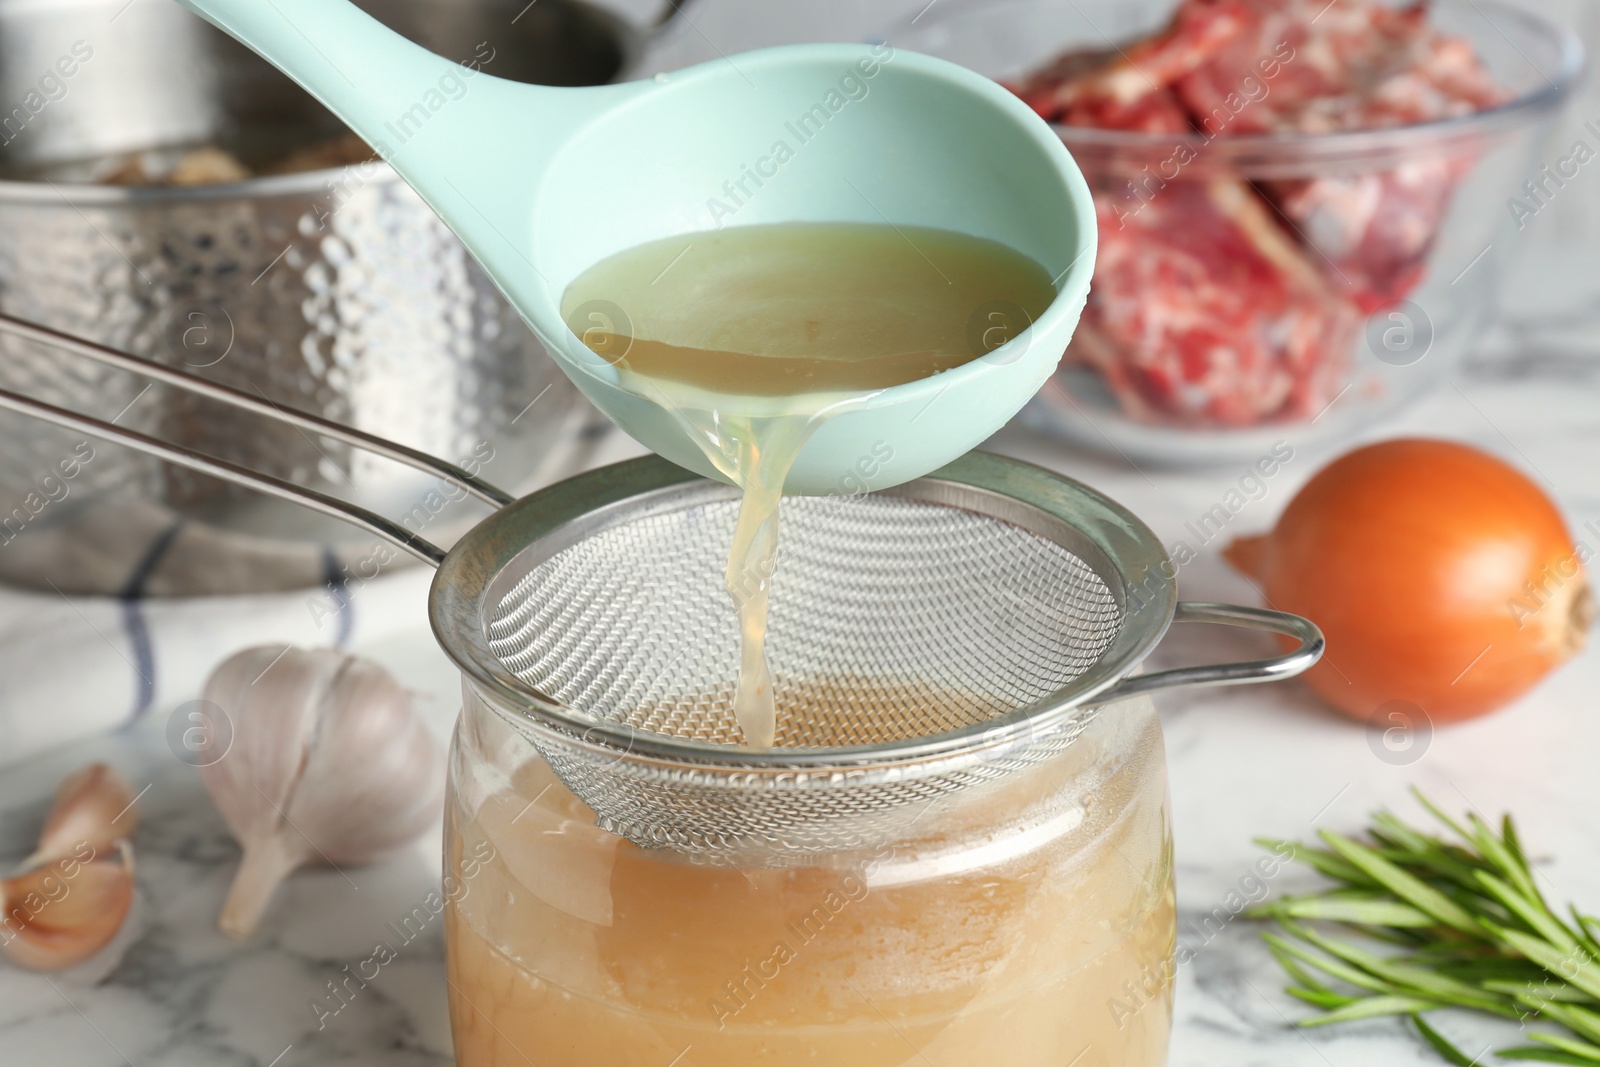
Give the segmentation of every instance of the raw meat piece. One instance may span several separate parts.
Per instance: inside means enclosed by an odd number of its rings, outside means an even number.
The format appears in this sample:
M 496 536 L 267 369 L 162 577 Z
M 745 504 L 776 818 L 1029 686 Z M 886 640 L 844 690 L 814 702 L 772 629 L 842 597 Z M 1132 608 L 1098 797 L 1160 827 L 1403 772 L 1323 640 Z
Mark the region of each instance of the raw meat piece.
M 1187 114 L 1172 91 L 1166 87 L 1140 81 L 1143 91 L 1119 96 L 1110 93 L 1083 91 L 1080 76 L 1100 71 L 1116 60 L 1116 52 L 1073 51 L 1060 57 L 1048 68 L 1031 76 L 1026 82 L 1010 88 L 1046 120 L 1070 125 L 1158 133 L 1188 133 L 1191 128 Z
M 1419 150 L 1366 171 L 1248 184 L 1213 162 L 1184 171 L 1210 141 L 1231 135 L 1388 127 L 1475 113 L 1506 100 L 1467 42 L 1432 29 L 1423 3 L 1399 8 L 1365 0 L 1183 0 L 1168 28 L 1144 41 L 1100 52 L 1070 53 L 1016 90 L 1045 118 L 1072 125 L 1153 133 L 1195 134 L 1162 160 L 1085 156 L 1100 216 L 1101 250 L 1088 309 L 1073 346 L 1074 358 L 1100 368 L 1126 408 L 1148 419 L 1232 425 L 1316 415 L 1340 389 L 1362 316 L 1404 298 L 1419 282 L 1457 181 L 1475 162 L 1470 153 Z
M 1270 210 L 1242 181 L 1176 181 L 1131 215 L 1108 193 L 1097 193 L 1101 238 L 1093 289 L 1072 347 L 1072 358 L 1098 368 L 1132 414 L 1165 422 L 1246 426 L 1277 418 L 1313 418 L 1340 389 L 1361 317 L 1339 297 L 1270 216 Z
M 1111 98 L 1087 97 L 1071 102 L 1063 114 L 1063 121 L 1070 125 L 1137 131 L 1147 133 L 1188 133 L 1190 129 L 1188 117 L 1174 94 L 1168 89 L 1155 89 L 1126 101 Z
M 1506 94 L 1489 78 L 1468 41 L 1432 30 L 1423 4 L 1396 9 L 1364 0 L 1247 0 L 1244 28 L 1173 84 L 1197 127 L 1211 135 L 1270 132 L 1312 133 L 1394 126 L 1472 114 L 1504 102 Z M 1454 154 L 1417 154 L 1392 169 L 1345 176 L 1264 183 L 1262 188 L 1364 310 L 1373 311 L 1404 298 L 1418 283 L 1457 181 L 1475 161 L 1458 151 Z M 1239 18 L 1239 0 L 1227 0 L 1230 17 Z M 1191 0 L 1187 6 L 1212 6 L 1209 0 Z
M 1250 26 L 1250 13 L 1243 0 L 1217 0 L 1205 3 L 1189 3 L 1180 7 L 1167 31 L 1124 48 L 1070 52 L 1029 78 L 1016 91 L 1047 119 L 1061 122 L 1074 105 L 1087 105 L 1089 115 L 1103 108 L 1115 113 L 1135 105 L 1146 94 L 1164 92 L 1180 78 L 1205 63 Z
M 1026 102 L 1044 119 L 1054 122 L 1061 122 L 1067 108 L 1072 101 L 1073 88 L 1082 77 L 1103 68 L 1116 57 L 1115 50 L 1080 49 L 1066 52 L 1060 55 L 1047 66 L 1031 73 L 1023 81 L 1008 84 L 1007 88 Z
M 1206 62 L 1182 73 L 1172 84 L 1200 129 L 1215 133 L 1294 132 L 1310 133 L 1401 125 L 1471 114 L 1504 102 L 1505 95 L 1483 68 L 1468 41 L 1437 32 L 1428 24 L 1425 3 L 1398 9 L 1367 0 L 1188 0 L 1184 9 L 1227 6 L 1228 18 L 1241 24 L 1237 32 L 1207 55 Z M 1243 108 L 1225 106 L 1230 95 L 1248 102 Z M 1225 129 L 1215 128 L 1225 114 Z
M 1458 156 L 1413 158 L 1387 171 L 1360 175 L 1262 183 L 1262 190 L 1296 226 L 1303 240 L 1325 259 L 1326 266 L 1363 311 L 1369 314 L 1402 300 L 1424 279 L 1427 261 L 1456 184 L 1475 160 Z

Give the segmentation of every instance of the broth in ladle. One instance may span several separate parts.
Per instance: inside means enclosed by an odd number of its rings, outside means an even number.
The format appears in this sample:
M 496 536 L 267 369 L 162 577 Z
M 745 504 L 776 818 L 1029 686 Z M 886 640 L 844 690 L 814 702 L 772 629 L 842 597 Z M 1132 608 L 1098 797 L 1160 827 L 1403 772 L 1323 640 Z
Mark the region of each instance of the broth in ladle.
M 768 598 L 778 547 L 778 504 L 788 470 L 812 434 L 831 417 L 867 401 L 878 390 L 928 377 L 974 360 L 1009 340 L 1045 310 L 1056 296 L 1051 277 L 1039 263 L 1000 243 L 946 230 L 859 223 L 793 223 L 740 227 L 649 242 L 600 261 L 573 281 L 563 295 L 562 314 L 589 347 L 619 368 L 625 387 L 660 404 L 684 425 L 712 465 L 744 492 L 724 580 L 740 614 L 741 654 L 734 712 L 750 747 L 771 747 L 777 730 L 773 683 L 765 653 Z

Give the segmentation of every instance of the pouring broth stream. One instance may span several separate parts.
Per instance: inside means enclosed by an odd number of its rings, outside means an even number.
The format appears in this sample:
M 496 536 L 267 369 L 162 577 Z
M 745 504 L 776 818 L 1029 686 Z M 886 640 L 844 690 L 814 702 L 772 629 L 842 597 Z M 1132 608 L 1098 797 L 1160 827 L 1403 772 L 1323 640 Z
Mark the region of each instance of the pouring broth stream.
M 563 295 L 562 314 L 587 346 L 617 367 L 626 388 L 657 403 L 681 423 L 717 470 L 743 492 L 724 580 L 741 622 L 740 667 L 733 710 L 749 747 L 770 748 L 780 733 L 765 645 L 771 579 L 777 563 L 779 502 L 787 472 L 813 433 L 831 417 L 869 402 L 878 391 L 957 368 L 1008 341 L 1045 311 L 1056 294 L 1052 279 L 1042 265 L 1001 243 L 945 230 L 862 223 L 788 223 L 684 235 L 641 245 L 602 260 L 575 279 Z

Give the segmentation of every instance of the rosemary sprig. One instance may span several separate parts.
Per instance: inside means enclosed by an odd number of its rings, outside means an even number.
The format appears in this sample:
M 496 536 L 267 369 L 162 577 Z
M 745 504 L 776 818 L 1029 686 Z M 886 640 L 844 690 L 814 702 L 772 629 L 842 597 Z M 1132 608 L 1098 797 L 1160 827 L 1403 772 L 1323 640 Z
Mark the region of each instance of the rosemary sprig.
M 1363 841 L 1322 830 L 1320 846 L 1267 840 L 1257 842 L 1312 868 L 1334 884 L 1319 893 L 1278 898 L 1252 909 L 1250 916 L 1275 923 L 1262 938 L 1291 981 L 1285 992 L 1319 1010 L 1300 1025 L 1317 1026 L 1381 1016 L 1409 1016 L 1423 1040 L 1448 1062 L 1466 1067 L 1474 1063 L 1424 1020 L 1424 1013 L 1445 1008 L 1468 1010 L 1519 1022 L 1531 1044 L 1500 1049 L 1501 1058 L 1600 1067 L 1600 920 L 1572 909 L 1564 916 L 1551 907 L 1538 888 L 1512 819 L 1506 815 L 1498 832 L 1476 814 L 1455 821 L 1419 792 L 1417 797 L 1449 834 L 1442 836 L 1417 829 L 1386 812 L 1376 815 Z M 1338 935 L 1343 930 L 1359 935 L 1359 942 Z M 1529 1029 L 1528 1022 L 1544 1022 L 1546 1029 Z

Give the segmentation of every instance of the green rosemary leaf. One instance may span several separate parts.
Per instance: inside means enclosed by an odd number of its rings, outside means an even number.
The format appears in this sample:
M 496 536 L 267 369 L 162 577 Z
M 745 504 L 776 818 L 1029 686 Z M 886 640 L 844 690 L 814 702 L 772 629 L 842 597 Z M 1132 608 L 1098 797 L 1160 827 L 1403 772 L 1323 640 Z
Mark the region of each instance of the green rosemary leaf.
M 1359 999 L 1341 1008 L 1301 1021 L 1299 1025 L 1306 1028 L 1340 1023 L 1376 1017 L 1398 1015 L 1411 1015 L 1441 1007 L 1437 1003 L 1414 997 L 1391 995 L 1379 995 Z
M 1476 934 L 1481 928 L 1475 919 L 1458 904 L 1437 890 L 1375 854 L 1369 847 L 1330 831 L 1322 831 L 1320 836 L 1342 857 L 1393 892 L 1404 901 L 1431 915 L 1446 925 L 1470 934 Z
M 1517 859 L 1521 867 L 1525 870 L 1531 870 L 1526 857 L 1526 853 L 1521 843 L 1520 835 L 1510 814 L 1506 813 L 1502 817 L 1501 836 L 1507 847 Z
M 1413 1023 L 1424 1040 L 1431 1046 L 1446 1060 L 1457 1067 L 1478 1067 L 1477 1061 L 1466 1056 L 1425 1021 L 1421 1014 L 1411 1016 Z
M 1501 838 L 1514 870 L 1514 876 L 1510 880 L 1525 896 L 1543 901 L 1534 880 L 1531 867 L 1528 862 L 1513 821 L 1509 815 L 1502 817 Z M 1583 927 L 1579 923 L 1580 935 Z
M 1314 1006 L 1327 1010 L 1337 1009 L 1354 1002 L 1359 998 L 1350 997 L 1328 991 L 1291 986 L 1284 989 L 1285 993 Z
M 1581 1007 L 1540 998 L 1537 994 L 1517 996 L 1519 1001 L 1545 1019 L 1559 1023 L 1577 1036 L 1600 1044 L 1600 1017 Z
M 1530 871 L 1519 851 L 1496 837 L 1486 823 L 1474 813 L 1472 820 L 1485 844 L 1485 853 L 1495 861 L 1514 896 L 1493 892 L 1503 904 L 1549 942 L 1570 951 L 1583 933 L 1581 925 L 1576 936 L 1550 908 L 1534 881 Z
M 1452 980 L 1432 969 L 1412 966 L 1364 951 L 1346 942 L 1322 935 L 1308 928 L 1300 928 L 1295 935 L 1317 948 L 1395 987 L 1397 992 L 1427 996 L 1451 1004 L 1480 1007 L 1484 1010 L 1498 1011 L 1505 1006 L 1472 986 Z
M 1482 981 L 1482 986 L 1489 991 L 1516 997 L 1525 995 L 1543 1000 L 1584 1005 L 1595 1005 L 1596 999 L 1581 991 L 1551 979 L 1541 971 L 1541 977 L 1517 981 L 1490 979 Z
M 1411 791 L 1416 799 L 1440 822 L 1449 828 L 1462 838 L 1470 841 L 1470 834 L 1458 823 L 1441 809 L 1419 789 L 1413 787 Z
M 1494 875 L 1478 871 L 1478 880 L 1487 892 L 1497 899 L 1511 912 L 1520 919 L 1537 935 L 1554 947 L 1566 954 L 1574 953 L 1578 948 L 1578 943 L 1564 924 L 1555 919 L 1543 906 L 1542 899 L 1537 903 L 1522 895 L 1510 885 Z
M 1559 1050 L 1534 1046 L 1521 1046 L 1512 1048 L 1497 1050 L 1496 1055 L 1504 1059 L 1543 1062 L 1572 1065 L 1579 1067 L 1593 1067 L 1596 1060 Z
M 1460 1008 L 1525 1023 L 1534 1017 L 1561 1030 L 1530 1033 L 1532 1043 L 1502 1051 L 1504 1058 L 1600 1067 L 1600 920 L 1572 906 L 1558 915 L 1540 892 L 1517 827 L 1508 815 L 1496 827 L 1475 813 L 1458 822 L 1418 791 L 1417 799 L 1458 841 L 1420 830 L 1385 812 L 1375 815 L 1362 840 L 1323 830 L 1320 847 L 1272 841 L 1260 843 L 1309 866 L 1333 883 L 1326 891 L 1269 900 L 1249 913 L 1276 922 L 1278 931 L 1263 933 L 1270 951 L 1293 981 L 1287 993 L 1319 1011 L 1300 1025 L 1319 1026 L 1385 1015 L 1409 1015 L 1423 1040 L 1445 1061 L 1457 1065 L 1473 1063 L 1420 1016 L 1437 1008 Z M 1356 935 L 1361 944 L 1331 934 L 1335 930 Z
M 1471 842 L 1478 852 L 1492 865 L 1503 872 L 1512 869 L 1517 865 L 1499 837 L 1484 819 L 1474 811 L 1467 815 Z
M 1436 919 L 1409 905 L 1369 892 L 1353 892 L 1313 896 L 1281 898 L 1270 907 L 1269 912 L 1298 918 L 1392 927 L 1430 927 L 1436 925 Z
M 1600 968 L 1586 950 L 1576 946 L 1565 950 L 1526 933 L 1501 927 L 1489 926 L 1496 938 L 1538 964 L 1553 975 L 1563 978 L 1570 984 L 1596 997 L 1600 997 Z
M 1389 812 L 1380 812 L 1373 816 L 1373 828 L 1370 832 L 1375 839 L 1389 840 L 1397 847 L 1416 853 L 1424 853 L 1439 844 L 1438 840 L 1416 830 Z
M 1399 947 L 1414 952 L 1427 947 L 1426 937 L 1431 936 L 1438 928 L 1437 923 L 1426 927 L 1374 926 L 1359 927 L 1361 935 L 1367 938 Z
M 1267 937 L 1266 941 L 1268 949 L 1286 973 L 1303 988 L 1318 993 L 1332 993 L 1331 989 L 1324 983 L 1315 977 L 1310 970 L 1306 969 L 1295 956 L 1285 950 L 1277 943 L 1275 938 Z
M 1584 914 L 1574 905 L 1569 905 L 1569 912 L 1580 937 L 1595 956 L 1600 956 L 1600 920 Z
M 1522 984 L 1545 981 L 1549 976 L 1544 970 L 1528 960 L 1497 954 L 1486 956 L 1467 956 L 1459 952 L 1440 948 L 1436 954 L 1421 952 L 1412 954 L 1416 961 L 1425 962 L 1458 979 L 1483 985 L 1487 988 L 1492 983 Z
M 1377 885 L 1357 868 L 1330 852 L 1302 844 L 1259 838 L 1254 843 L 1273 852 L 1289 852 L 1288 861 L 1305 863 L 1324 876 L 1333 880 L 1356 885 Z
M 1600 1063 L 1600 1046 L 1590 1043 L 1576 1040 L 1562 1036 L 1532 1031 L 1529 1036 L 1534 1040 L 1583 1058 L 1589 1062 Z
M 1476 872 L 1486 867 L 1481 858 L 1466 850 L 1432 836 L 1419 833 L 1392 816 L 1384 814 L 1375 818 L 1388 820 L 1379 824 L 1382 828 L 1368 831 L 1374 841 L 1385 843 L 1387 847 L 1379 850 L 1380 855 L 1406 870 L 1425 878 L 1446 878 L 1470 889 L 1474 887 Z
M 1427 968 L 1390 963 L 1381 969 L 1380 975 L 1410 990 L 1455 1006 L 1514 1017 L 1516 1013 L 1502 997 L 1451 979 Z
M 1378 979 L 1340 960 L 1307 950 L 1294 943 L 1271 934 L 1264 934 L 1264 939 L 1271 945 L 1333 978 L 1346 982 L 1351 985 L 1377 993 L 1387 993 L 1390 987 Z

